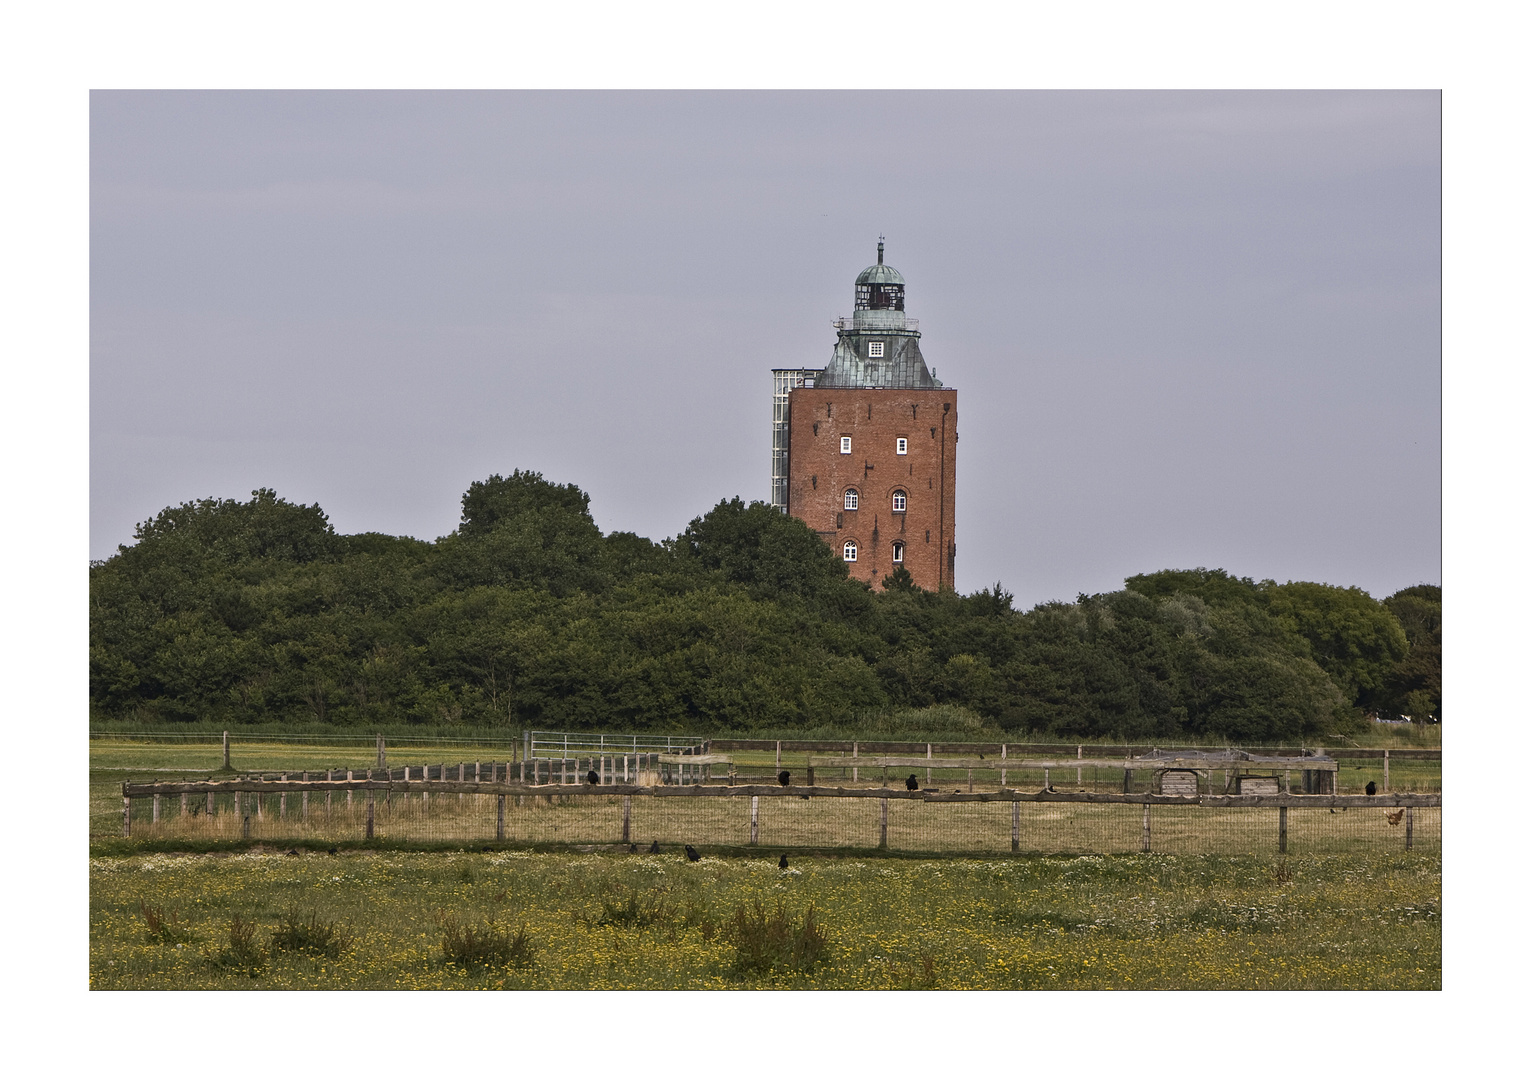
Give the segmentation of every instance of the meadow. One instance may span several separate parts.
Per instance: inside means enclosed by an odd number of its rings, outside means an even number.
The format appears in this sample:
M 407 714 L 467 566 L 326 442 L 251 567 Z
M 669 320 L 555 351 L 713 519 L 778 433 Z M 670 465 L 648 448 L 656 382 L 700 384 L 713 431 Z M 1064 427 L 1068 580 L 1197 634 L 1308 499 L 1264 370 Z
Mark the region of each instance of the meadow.
M 662 988 L 987 989 L 1437 989 L 1441 986 L 1440 857 L 1415 854 L 1316 856 L 1297 858 L 1140 855 L 937 860 L 797 857 L 782 871 L 774 858 L 703 858 L 694 864 L 675 848 L 656 855 L 502 852 L 300 852 L 260 847 L 243 853 L 100 856 L 91 859 L 90 986 L 97 989 L 304 988 L 658 989 Z M 797 928 L 810 910 L 825 947 L 815 963 L 762 968 L 742 962 L 740 914 L 778 912 Z M 520 944 L 485 963 L 448 960 L 442 943 L 465 930 Z M 292 946 L 293 926 L 331 930 L 330 953 Z
M 678 843 L 700 823 L 680 820 L 659 853 L 495 848 L 458 842 L 425 851 L 341 843 L 331 856 L 326 843 L 220 842 L 197 845 L 141 834 L 120 840 L 120 780 L 208 776 L 221 764 L 217 745 L 95 740 L 91 744 L 90 986 L 99 989 L 288 988 L 841 988 L 845 989 L 1230 988 L 1427 989 L 1441 987 L 1441 860 L 1437 809 L 1432 842 L 1405 853 L 1394 831 L 1373 822 L 1340 852 L 1304 854 L 1295 811 L 1292 856 L 1277 857 L 1265 822 L 1248 847 L 1221 853 L 1132 853 L 1135 829 L 1123 831 L 1119 853 L 982 858 L 788 852 L 791 866 L 779 870 L 776 849 L 703 850 L 700 862 L 688 862 Z M 236 743 L 233 765 L 243 770 L 317 770 L 371 765 L 372 746 Z M 504 760 L 504 746 L 444 744 L 389 748 L 395 761 Z M 761 964 L 758 947 L 775 928 L 801 944 L 809 911 L 823 947 L 808 959 L 786 947 L 780 963 Z M 1172 817 L 1156 816 L 1156 842 L 1172 846 Z M 1439 790 L 1439 764 L 1418 779 L 1419 787 Z M 796 800 L 772 800 L 772 812 L 799 813 Z M 538 812 L 551 819 L 569 808 L 549 806 Z

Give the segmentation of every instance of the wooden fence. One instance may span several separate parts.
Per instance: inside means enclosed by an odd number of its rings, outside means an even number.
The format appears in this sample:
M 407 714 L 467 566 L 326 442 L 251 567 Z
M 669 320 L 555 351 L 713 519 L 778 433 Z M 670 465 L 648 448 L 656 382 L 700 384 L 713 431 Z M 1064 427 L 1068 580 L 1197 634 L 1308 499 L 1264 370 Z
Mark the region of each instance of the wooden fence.
M 1010 851 L 1021 851 L 1021 807 L 1042 804 L 1141 809 L 1141 851 L 1152 850 L 1153 808 L 1193 808 L 1211 811 L 1277 810 L 1277 851 L 1287 852 L 1288 815 L 1291 810 L 1346 811 L 1353 809 L 1382 810 L 1389 825 L 1403 824 L 1404 850 L 1414 847 L 1415 809 L 1440 810 L 1440 794 L 1331 795 L 1249 794 L 1187 796 L 1082 792 L 1000 790 L 975 792 L 910 790 L 901 788 L 757 785 L 643 785 L 618 783 L 584 784 L 571 794 L 563 784 L 532 784 L 513 779 L 486 778 L 481 767 L 478 779 L 307 778 L 270 780 L 252 777 L 218 780 L 127 782 L 122 785 L 124 837 L 133 835 L 133 799 L 150 800 L 151 825 L 161 827 L 163 800 L 178 796 L 181 822 L 196 816 L 205 801 L 208 821 L 213 817 L 218 796 L 232 798 L 232 812 L 244 838 L 251 837 L 251 816 L 260 817 L 267 800 L 275 800 L 276 817 L 309 823 L 310 796 L 323 794 L 326 820 L 334 795 L 345 794 L 348 809 L 357 794 L 365 799 L 365 839 L 375 838 L 378 802 L 420 796 L 420 814 L 429 812 L 431 796 L 488 797 L 496 801 L 494 840 L 505 841 L 508 800 L 515 799 L 518 808 L 528 799 L 604 801 L 621 800 L 620 840 L 592 820 L 585 842 L 631 844 L 634 801 L 725 805 L 717 800 L 749 800 L 749 845 L 758 845 L 761 800 L 820 800 L 819 816 L 827 822 L 835 813 L 824 809 L 872 799 L 878 802 L 877 849 L 889 849 L 889 806 L 908 803 L 949 807 L 1007 803 L 1011 810 Z M 851 846 L 826 833 L 821 847 Z M 504 763 L 488 770 L 490 777 L 506 775 Z

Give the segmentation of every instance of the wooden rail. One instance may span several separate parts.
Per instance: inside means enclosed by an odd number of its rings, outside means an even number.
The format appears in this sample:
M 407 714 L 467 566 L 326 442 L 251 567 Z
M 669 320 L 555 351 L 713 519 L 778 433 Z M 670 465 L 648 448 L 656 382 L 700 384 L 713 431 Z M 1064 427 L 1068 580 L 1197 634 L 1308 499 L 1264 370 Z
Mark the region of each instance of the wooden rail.
M 366 791 L 370 792 L 536 796 L 543 795 L 612 795 L 669 798 L 712 797 L 744 797 L 897 799 L 935 803 L 1008 802 L 1115 804 L 1221 807 L 1288 807 L 1315 808 L 1366 807 L 1441 807 L 1441 794 L 1317 795 L 1225 795 L 1169 796 L 1152 794 L 1028 791 L 1007 788 L 981 792 L 934 792 L 896 788 L 855 788 L 820 786 L 740 785 L 674 785 L 647 787 L 635 785 L 532 785 L 504 782 L 351 780 L 227 780 L 123 782 L 123 798 L 192 794 L 324 792 Z
M 1299 769 L 1313 771 L 1338 771 L 1338 763 L 1303 757 L 1260 758 L 1256 760 L 1191 758 L 1064 758 L 1038 760 L 1008 757 L 1002 758 L 944 758 L 905 756 L 808 756 L 808 768 L 839 767 L 1001 770 L 1102 768 L 1144 771 L 1167 769 L 1212 770 L 1233 770 Z
M 1275 756 L 1301 756 L 1305 748 L 1297 746 L 1239 747 L 1133 744 L 1114 746 L 1068 743 L 920 742 L 877 740 L 789 740 L 738 739 L 710 739 L 712 751 L 767 751 L 778 749 L 783 753 L 810 753 L 847 754 L 855 744 L 865 754 L 905 755 L 922 753 L 928 745 L 933 754 L 972 755 L 1000 755 L 1004 746 L 1014 753 L 1037 755 L 1070 755 L 1081 758 L 1087 748 L 1096 756 L 1107 753 L 1136 757 L 1159 750 L 1172 751 L 1194 749 L 1209 751 L 1232 749 L 1258 754 L 1269 753 Z M 1323 754 L 1336 759 L 1378 759 L 1442 761 L 1441 748 L 1386 748 L 1330 747 L 1322 750 Z

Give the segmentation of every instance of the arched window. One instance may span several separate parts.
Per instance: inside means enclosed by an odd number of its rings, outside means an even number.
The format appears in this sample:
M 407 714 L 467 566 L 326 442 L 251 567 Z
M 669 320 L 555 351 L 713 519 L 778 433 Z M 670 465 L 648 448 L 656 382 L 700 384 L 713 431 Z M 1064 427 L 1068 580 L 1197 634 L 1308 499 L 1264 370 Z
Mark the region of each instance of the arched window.
M 895 541 L 892 545 L 892 561 L 896 564 L 901 564 L 904 560 L 904 544 L 900 541 Z
M 843 508 L 846 510 L 857 510 L 859 501 L 859 495 L 856 489 L 852 488 L 848 488 L 844 493 Z
M 845 541 L 843 548 L 843 557 L 845 562 L 857 562 L 857 544 L 853 541 Z
M 906 492 L 899 490 L 894 492 L 892 497 L 893 503 L 892 510 L 896 513 L 902 513 L 906 511 Z

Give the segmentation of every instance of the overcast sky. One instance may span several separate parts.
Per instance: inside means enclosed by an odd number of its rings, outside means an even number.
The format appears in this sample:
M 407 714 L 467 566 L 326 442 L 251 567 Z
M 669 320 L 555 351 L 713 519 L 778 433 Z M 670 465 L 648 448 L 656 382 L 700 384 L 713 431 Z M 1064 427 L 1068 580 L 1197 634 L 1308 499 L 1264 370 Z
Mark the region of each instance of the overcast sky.
M 91 557 L 107 557 L 161 507 L 206 496 L 247 498 L 257 486 L 326 509 L 336 529 L 436 537 L 454 530 L 469 482 L 522 467 L 587 490 L 599 526 L 665 538 L 723 498 L 769 496 L 771 367 L 823 365 L 880 233 L 904 278 L 927 360 L 959 395 L 957 586 L 964 593 L 1001 580 L 1022 605 L 1118 588 L 1126 575 L 1168 567 L 1223 567 L 1238 575 L 1359 585 L 1377 596 L 1440 577 L 1440 96 L 1433 92 L 320 93 L 95 92 L 91 98 Z

